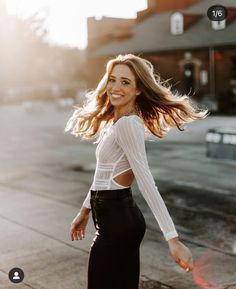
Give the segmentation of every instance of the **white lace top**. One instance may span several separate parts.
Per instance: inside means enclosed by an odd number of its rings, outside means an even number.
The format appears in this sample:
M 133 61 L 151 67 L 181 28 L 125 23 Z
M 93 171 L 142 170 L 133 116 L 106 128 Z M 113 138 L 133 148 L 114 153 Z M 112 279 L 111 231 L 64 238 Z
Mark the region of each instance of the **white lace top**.
M 131 115 L 127 116 L 123 116 L 107 130 L 105 134 L 97 146 L 96 151 L 96 157 L 97 163 L 93 181 L 86 198 L 83 203 L 83 206 L 91 209 L 90 200 L 90 190 L 101 190 L 120 189 L 125 187 L 115 182 L 114 178 L 126 171 L 132 169 L 140 191 L 145 199 L 155 217 L 166 240 L 176 237 L 178 234 L 164 202 L 159 192 L 149 168 L 145 147 L 145 133 L 144 126 L 141 119 L 136 115 Z

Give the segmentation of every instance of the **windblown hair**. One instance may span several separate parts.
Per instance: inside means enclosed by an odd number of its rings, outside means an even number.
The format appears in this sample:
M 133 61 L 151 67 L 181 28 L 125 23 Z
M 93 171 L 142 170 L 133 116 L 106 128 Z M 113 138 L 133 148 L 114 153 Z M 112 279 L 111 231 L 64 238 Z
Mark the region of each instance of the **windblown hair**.
M 135 109 L 137 114 L 143 121 L 145 129 L 154 135 L 161 138 L 173 127 L 177 127 L 181 131 L 185 130 L 184 124 L 196 120 L 205 118 L 209 113 L 206 108 L 199 108 L 197 104 L 187 95 L 180 95 L 176 92 L 171 92 L 171 86 L 166 84 L 166 81 L 161 81 L 160 76 L 155 73 L 153 65 L 147 60 L 132 54 L 120 55 L 109 61 L 106 66 L 106 72 L 95 90 L 88 92 L 85 96 L 87 100 L 82 107 L 75 106 L 76 109 L 66 125 L 65 131 L 71 130 L 71 133 L 84 139 L 98 138 L 101 133 L 114 119 L 114 107 L 110 102 L 108 94 L 107 96 L 106 88 L 110 75 L 115 65 L 120 64 L 124 64 L 128 66 L 135 76 L 137 87 L 142 93 L 136 97 L 135 104 Z

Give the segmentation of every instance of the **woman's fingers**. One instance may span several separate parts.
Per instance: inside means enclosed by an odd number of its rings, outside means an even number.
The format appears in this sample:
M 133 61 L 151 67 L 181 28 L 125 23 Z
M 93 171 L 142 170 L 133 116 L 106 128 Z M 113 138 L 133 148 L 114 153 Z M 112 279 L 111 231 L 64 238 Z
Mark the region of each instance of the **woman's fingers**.
M 190 271 L 192 271 L 193 267 L 193 258 L 191 253 L 189 250 L 189 257 L 186 263 L 188 264 L 189 270 Z
M 181 267 L 187 272 L 193 271 L 192 270 L 193 268 L 191 260 L 189 261 L 191 262 L 186 262 L 180 259 L 177 259 L 176 262 Z
M 81 230 L 78 230 L 77 232 L 77 236 L 81 241 L 82 239 L 82 235 Z
M 85 236 L 85 231 L 84 229 L 80 229 L 74 230 L 72 229 L 70 232 L 70 236 L 72 241 L 77 240 L 82 240 Z
M 70 229 L 70 237 L 73 242 L 76 238 L 75 234 L 75 230 L 74 229 Z
M 188 263 L 191 270 L 192 272 L 193 268 L 193 258 L 191 255 Z
M 85 229 L 81 229 L 81 237 L 84 238 L 85 236 Z
M 85 236 L 85 230 L 88 220 L 88 218 L 89 216 L 82 217 L 84 216 L 79 216 L 79 217 L 73 220 L 71 225 L 70 232 L 70 237 L 72 241 L 77 240 L 82 240 Z
M 180 242 L 176 245 L 175 244 L 170 246 L 170 252 L 172 257 L 177 264 L 187 272 L 189 272 L 193 270 L 193 260 L 191 251 L 185 245 Z

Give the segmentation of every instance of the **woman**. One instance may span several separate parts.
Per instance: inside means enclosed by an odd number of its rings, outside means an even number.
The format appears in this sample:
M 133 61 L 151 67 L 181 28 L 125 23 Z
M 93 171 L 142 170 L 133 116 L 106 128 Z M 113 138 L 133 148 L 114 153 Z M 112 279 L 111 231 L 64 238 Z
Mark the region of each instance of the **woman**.
M 160 79 L 154 72 L 152 64 L 146 60 L 131 54 L 118 56 L 107 63 L 106 72 L 95 91 L 89 92 L 87 96 L 88 102 L 81 108 L 77 108 L 67 124 L 66 131 L 71 130 L 73 135 L 80 136 L 84 139 L 98 138 L 96 152 L 97 164 L 92 185 L 78 214 L 71 223 L 70 236 L 72 241 L 84 238 L 90 210 L 96 230 L 96 235 L 91 246 L 88 267 L 88 289 L 138 289 L 140 268 L 139 259 L 139 247 L 145 233 L 146 227 L 143 215 L 132 197 L 131 185 L 135 177 L 139 188 L 150 208 L 169 246 L 171 256 L 175 262 L 188 272 L 193 269 L 193 261 L 191 251 L 179 239 L 177 231 L 151 174 L 148 164 L 145 149 L 145 131 L 162 138 L 171 127 L 177 127 L 180 131 L 184 130 L 183 124 L 206 117 L 208 110 L 202 110 L 192 103 L 187 95 L 181 96 L 173 93 Z

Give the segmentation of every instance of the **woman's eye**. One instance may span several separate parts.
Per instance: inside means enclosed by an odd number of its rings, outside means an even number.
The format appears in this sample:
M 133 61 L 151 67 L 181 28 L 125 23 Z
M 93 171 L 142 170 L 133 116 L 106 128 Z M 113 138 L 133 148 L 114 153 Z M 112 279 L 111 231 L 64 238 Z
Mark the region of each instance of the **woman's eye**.
M 129 85 L 129 82 L 125 80 L 124 80 L 120 82 L 122 83 L 120 84 L 125 85 Z M 114 83 L 117 81 L 115 79 L 111 78 L 107 80 L 109 81 L 107 82 Z

